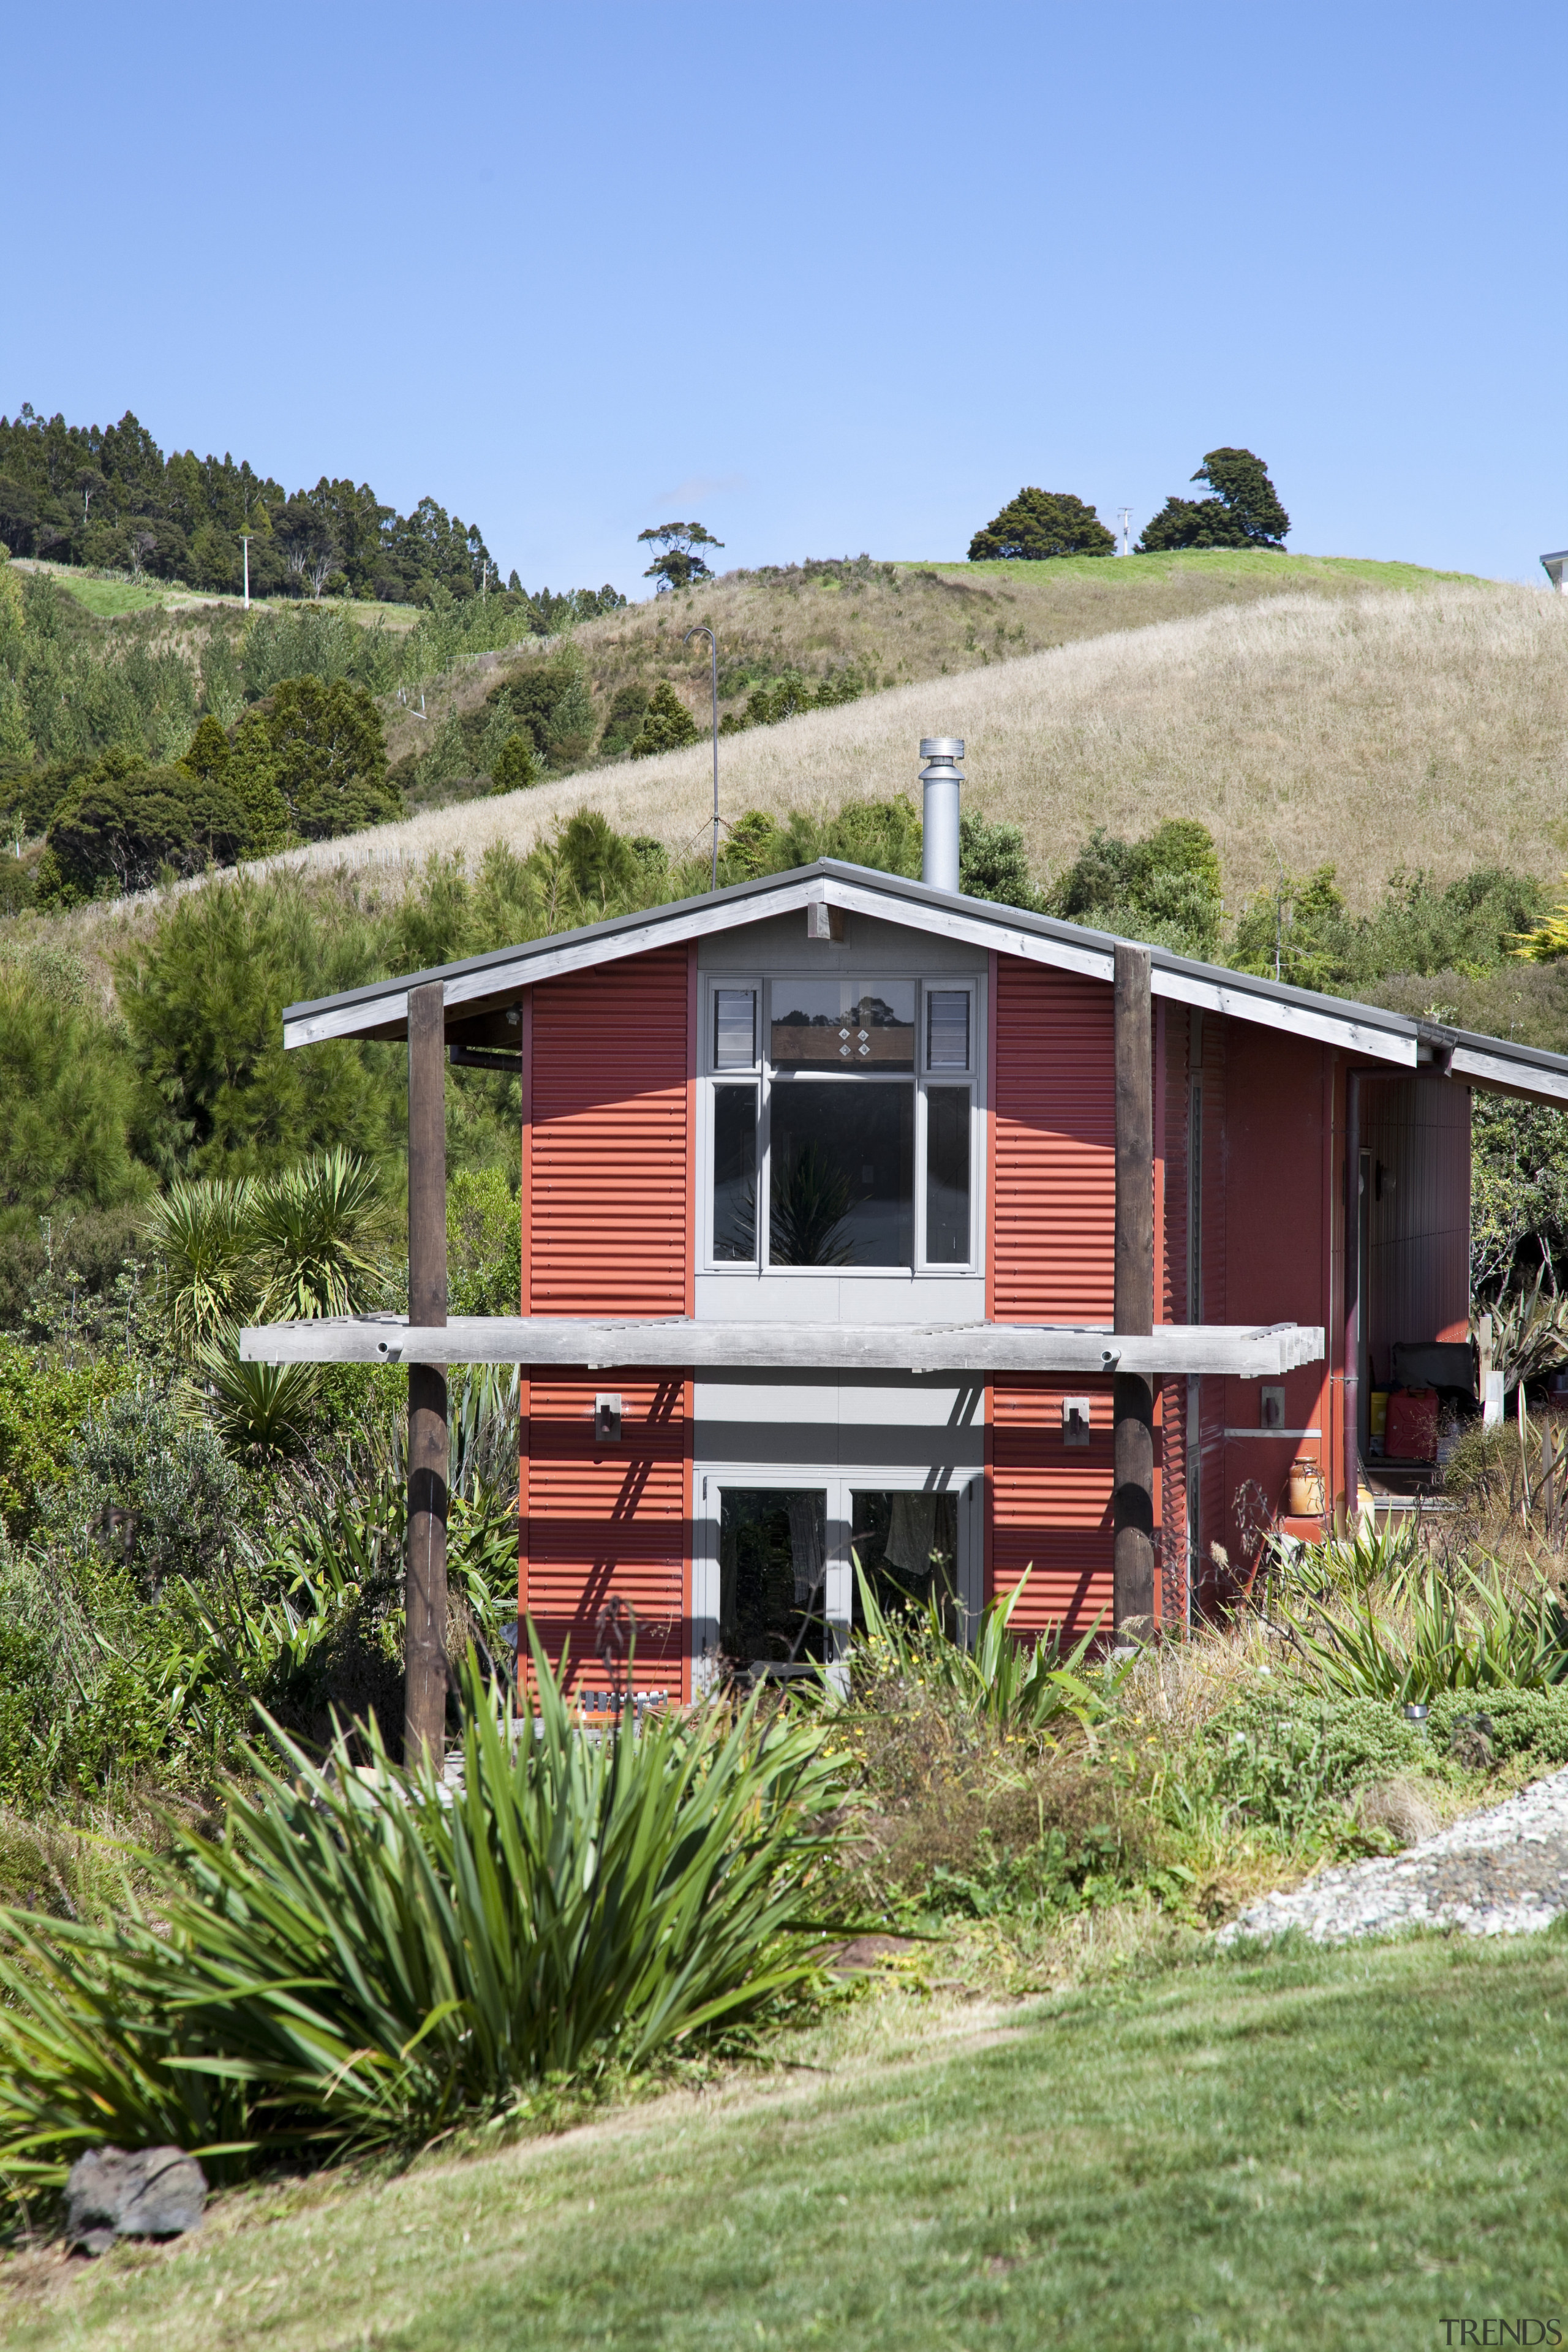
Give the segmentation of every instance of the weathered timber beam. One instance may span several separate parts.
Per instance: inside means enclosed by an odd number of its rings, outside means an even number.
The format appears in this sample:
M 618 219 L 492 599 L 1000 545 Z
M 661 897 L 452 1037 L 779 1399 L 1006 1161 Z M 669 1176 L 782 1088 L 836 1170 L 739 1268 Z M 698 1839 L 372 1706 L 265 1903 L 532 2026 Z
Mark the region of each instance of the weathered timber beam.
M 824 1374 L 888 1371 L 992 1378 L 1035 1371 L 1080 1376 L 1118 1372 L 1272 1379 L 1324 1356 L 1322 1327 L 1164 1326 L 1142 1335 L 1089 1326 L 990 1324 L 933 1326 L 694 1321 L 678 1318 L 619 1322 L 573 1318 L 455 1318 L 437 1328 L 413 1326 L 399 1317 L 298 1321 L 250 1328 L 240 1335 L 242 1360 L 271 1362 L 447 1363 L 523 1363 L 589 1370 L 682 1368 L 697 1372 L 806 1370 Z

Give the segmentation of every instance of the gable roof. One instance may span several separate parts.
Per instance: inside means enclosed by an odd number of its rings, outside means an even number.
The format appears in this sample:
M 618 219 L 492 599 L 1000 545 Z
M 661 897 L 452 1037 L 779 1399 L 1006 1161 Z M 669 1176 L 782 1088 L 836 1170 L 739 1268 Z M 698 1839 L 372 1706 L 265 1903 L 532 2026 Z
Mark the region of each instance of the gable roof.
M 1019 909 L 931 888 L 920 881 L 824 858 L 808 866 L 323 998 L 288 1006 L 282 1013 L 286 1048 L 346 1036 L 389 1039 L 405 1036 L 409 990 L 439 981 L 448 1017 L 476 1018 L 515 1005 L 521 991 L 538 982 L 823 904 L 1110 982 L 1116 936 Z M 1477 1085 L 1568 1105 L 1568 1057 L 1186 959 L 1155 945 L 1151 950 L 1152 994 L 1325 1044 L 1399 1068 L 1435 1064 Z

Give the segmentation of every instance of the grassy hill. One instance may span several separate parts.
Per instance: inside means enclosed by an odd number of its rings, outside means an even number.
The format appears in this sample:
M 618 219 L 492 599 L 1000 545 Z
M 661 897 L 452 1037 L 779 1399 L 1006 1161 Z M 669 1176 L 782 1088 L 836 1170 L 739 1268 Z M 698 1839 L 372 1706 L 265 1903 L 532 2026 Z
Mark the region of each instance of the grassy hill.
M 1421 866 L 1443 881 L 1486 862 L 1550 878 L 1568 854 L 1568 604 L 1529 590 L 1394 568 L 1222 553 L 1119 562 L 949 568 L 915 573 L 745 576 L 603 619 L 576 633 L 600 697 L 636 667 L 673 677 L 696 709 L 700 663 L 677 658 L 681 629 L 710 618 L 726 660 L 769 643 L 779 659 L 855 660 L 882 681 L 902 663 L 909 682 L 721 742 L 721 807 L 730 819 L 758 804 L 780 813 L 913 788 L 922 733 L 964 736 L 971 803 L 989 816 L 1019 823 L 1038 871 L 1059 870 L 1096 825 L 1139 835 L 1169 815 L 1200 817 L 1215 833 L 1232 903 L 1287 870 L 1333 863 L 1352 908 L 1370 908 L 1390 872 Z M 433 851 L 475 856 L 493 839 L 521 850 L 584 803 L 677 849 L 697 838 L 710 808 L 710 752 L 702 743 L 657 759 L 618 762 L 294 853 L 296 861 L 325 867 L 421 861 Z M 447 691 L 477 701 L 505 667 L 494 655 L 456 675 Z
M 740 712 L 751 687 L 795 671 L 812 680 L 852 669 L 870 690 L 986 667 L 1082 640 L 1258 602 L 1288 589 L 1337 600 L 1373 588 L 1395 591 L 1476 583 L 1408 565 L 1222 551 L 1121 561 L 1077 558 L 1043 562 L 879 562 L 866 557 L 730 573 L 699 589 L 642 602 L 577 630 L 574 634 L 601 715 L 620 689 L 669 678 L 704 727 L 710 712 L 710 654 L 705 641 L 682 646 L 686 630 L 710 625 L 720 639 L 721 714 Z M 456 673 L 428 699 L 429 720 L 478 706 L 505 656 L 496 656 L 482 667 Z M 426 724 L 394 711 L 390 746 L 394 761 L 420 746 Z

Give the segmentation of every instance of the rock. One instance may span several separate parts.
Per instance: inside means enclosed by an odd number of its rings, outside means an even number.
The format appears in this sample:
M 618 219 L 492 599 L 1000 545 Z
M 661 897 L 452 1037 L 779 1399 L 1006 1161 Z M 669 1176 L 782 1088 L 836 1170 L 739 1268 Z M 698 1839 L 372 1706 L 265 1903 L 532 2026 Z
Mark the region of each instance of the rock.
M 94 2256 L 106 2252 L 119 2236 L 173 2237 L 200 2226 L 207 2185 L 199 2163 L 174 2146 L 128 2153 L 110 2146 L 90 2151 L 74 2163 L 67 2181 L 67 2236 L 69 2243 Z

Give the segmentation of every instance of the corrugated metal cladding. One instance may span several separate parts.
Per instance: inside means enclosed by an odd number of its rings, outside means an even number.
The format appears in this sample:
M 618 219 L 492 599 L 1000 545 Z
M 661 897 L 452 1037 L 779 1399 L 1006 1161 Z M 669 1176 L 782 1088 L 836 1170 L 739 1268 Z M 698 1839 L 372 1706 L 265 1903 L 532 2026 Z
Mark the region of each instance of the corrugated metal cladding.
M 640 1689 L 661 1687 L 680 1697 L 687 1654 L 691 1431 L 689 1385 L 679 1379 L 631 1381 L 617 1373 L 623 1414 L 620 1444 L 595 1445 L 595 1384 L 535 1378 L 529 1385 L 526 1456 L 522 1465 L 522 1567 L 519 1606 L 532 1616 L 547 1653 L 555 1663 L 569 1643 L 571 1684 L 602 1690 L 607 1679 L 596 1648 L 595 1623 L 608 1599 L 618 1594 L 636 1612 L 635 1682 Z
M 1186 1323 L 1192 1236 L 1189 1214 L 1190 1024 L 1187 1010 L 1162 1000 L 1156 1006 L 1156 1073 L 1163 1090 L 1156 1115 L 1156 1149 L 1163 1156 L 1163 1221 L 1156 1232 L 1156 1282 L 1159 1319 Z M 1161 1382 L 1159 1464 L 1162 1536 L 1157 1584 L 1159 1615 L 1163 1623 L 1182 1624 L 1189 1618 L 1192 1544 L 1188 1523 L 1186 1421 L 1189 1382 L 1184 1379 Z
M 523 1293 L 526 1312 L 556 1315 L 681 1315 L 690 1310 L 692 1217 L 692 961 L 685 945 L 537 986 L 528 1022 Z M 595 1622 L 611 1595 L 624 1597 L 637 1614 L 637 1684 L 683 1694 L 689 1588 L 691 1415 L 689 1384 L 681 1378 L 605 1375 L 597 1382 L 563 1381 L 548 1371 L 529 1381 L 523 1438 L 521 1608 L 531 1612 L 552 1656 L 570 1639 L 573 1681 L 603 1689 L 607 1676 L 595 1651 Z M 595 1396 L 608 1389 L 622 1396 L 621 1444 L 595 1447 Z
M 1100 1616 L 1110 1626 L 1113 1595 L 1112 1455 L 1112 1395 L 1110 1381 L 1100 1380 L 1067 1383 L 1041 1381 L 994 1387 L 992 1409 L 992 1553 L 994 1592 L 1005 1595 L 1028 1570 L 1028 1583 L 1011 1620 L 1014 1630 L 1027 1633 L 1058 1623 L 1082 1632 Z M 1090 1441 L 1087 1446 L 1068 1446 L 1063 1426 L 1064 1399 L 1068 1393 L 1090 1397 Z
M 993 1099 L 994 1316 L 998 1321 L 1109 1319 L 1112 1309 L 1114 1270 L 1114 1087 L 1112 991 L 1106 983 L 998 956 Z
M 1367 1223 L 1367 1339 L 1371 1370 L 1377 1385 L 1388 1384 L 1393 1373 L 1393 1349 L 1397 1343 L 1467 1338 L 1468 1329 L 1470 1162 L 1470 1099 L 1464 1087 L 1430 1081 L 1363 1079 L 1362 1138 L 1370 1160 L 1363 1211 Z
M 691 1227 L 689 1060 L 689 950 L 682 945 L 540 985 L 533 991 L 530 1128 L 531 1250 L 524 1281 L 529 1312 L 537 1315 L 679 1315 L 688 1311 Z
M 1110 1320 L 1114 1284 L 1114 1085 L 1112 990 L 1104 983 L 999 956 L 996 966 L 992 1100 L 992 1288 L 995 1320 Z M 1111 1396 L 1107 1382 L 1053 1380 L 995 1386 L 991 1392 L 990 1558 L 993 1591 L 1004 1594 L 1032 1570 L 1013 1623 L 1021 1632 L 1065 1622 L 1083 1626 L 1111 1609 Z M 1088 1447 L 1068 1447 L 1063 1439 L 1063 1398 L 1068 1394 L 1091 1394 L 1091 1439 Z
M 1223 1018 L 1189 1012 L 1190 1035 L 1189 1137 L 1194 1122 L 1201 1128 L 1201 1150 L 1191 1155 L 1201 1161 L 1201 1181 L 1193 1204 L 1198 1277 L 1194 1321 L 1224 1323 L 1227 1318 L 1227 1177 L 1226 1146 L 1226 1024 Z M 1219 1591 L 1219 1572 L 1210 1549 L 1215 1540 L 1226 1540 L 1230 1498 L 1226 1491 L 1226 1381 L 1215 1377 L 1199 1382 L 1199 1460 L 1197 1526 L 1194 1532 L 1194 1563 L 1196 1580 L 1195 1607 L 1205 1612 L 1230 1594 Z

